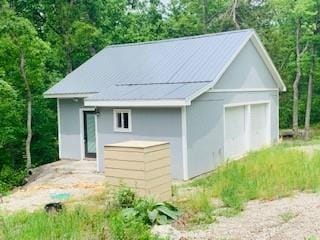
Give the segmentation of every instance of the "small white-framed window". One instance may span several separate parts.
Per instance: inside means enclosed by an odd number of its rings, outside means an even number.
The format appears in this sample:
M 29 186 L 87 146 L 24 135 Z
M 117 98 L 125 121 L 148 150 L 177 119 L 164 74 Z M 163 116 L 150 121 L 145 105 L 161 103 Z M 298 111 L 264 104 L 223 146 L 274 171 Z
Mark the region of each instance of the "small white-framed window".
M 116 132 L 131 132 L 132 130 L 131 111 L 130 109 L 114 109 L 113 112 L 113 120 L 114 124 L 113 124 L 115 133 Z

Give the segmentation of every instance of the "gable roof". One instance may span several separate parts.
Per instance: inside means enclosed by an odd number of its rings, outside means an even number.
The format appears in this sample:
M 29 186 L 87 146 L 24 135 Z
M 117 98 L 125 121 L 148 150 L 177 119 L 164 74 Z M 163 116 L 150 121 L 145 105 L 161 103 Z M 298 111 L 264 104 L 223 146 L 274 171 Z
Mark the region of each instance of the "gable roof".
M 118 45 L 114 45 L 107 47 L 69 74 L 61 81 L 44 93 L 45 97 L 86 97 L 84 105 L 97 106 L 108 106 L 134 104 L 138 106 L 151 105 L 161 105 L 174 106 L 189 105 L 193 99 L 214 86 L 247 42 L 251 39 L 281 90 L 285 90 L 285 86 L 282 81 L 269 56 L 262 45 L 253 29 L 243 30 L 181 38 L 148 42 Z

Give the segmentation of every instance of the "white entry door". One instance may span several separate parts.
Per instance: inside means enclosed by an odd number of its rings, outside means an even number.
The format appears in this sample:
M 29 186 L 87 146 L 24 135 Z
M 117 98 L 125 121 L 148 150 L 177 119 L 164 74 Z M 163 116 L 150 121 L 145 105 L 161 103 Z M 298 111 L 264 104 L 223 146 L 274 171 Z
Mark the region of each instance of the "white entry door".
M 236 158 L 242 156 L 246 151 L 246 114 L 245 105 L 241 106 L 229 107 L 225 108 L 225 131 L 224 156 L 226 159 L 231 158 Z
M 266 145 L 267 143 L 268 138 L 268 134 L 267 130 L 268 128 L 267 115 L 267 104 L 253 104 L 255 105 L 251 105 L 250 128 L 250 150 L 256 150 Z

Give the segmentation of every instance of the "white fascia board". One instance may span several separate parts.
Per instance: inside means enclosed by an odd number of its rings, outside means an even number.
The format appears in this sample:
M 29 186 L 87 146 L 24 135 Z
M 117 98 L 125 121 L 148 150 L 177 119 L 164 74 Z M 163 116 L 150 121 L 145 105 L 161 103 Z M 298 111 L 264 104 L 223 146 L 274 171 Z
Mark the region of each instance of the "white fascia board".
M 44 98 L 61 98 L 59 99 L 68 98 L 85 98 L 93 95 L 97 93 L 70 93 L 68 94 L 43 94 Z
M 85 100 L 84 103 L 85 106 L 104 107 L 179 107 L 188 105 L 185 100 L 141 100 L 121 101 L 114 101 L 94 100 Z
M 255 32 L 254 32 L 251 38 L 251 42 L 253 43 L 260 55 L 263 60 L 268 68 L 274 79 L 277 83 L 279 87 L 280 91 L 286 91 L 286 87 L 279 73 L 273 63 L 271 58 L 263 45 L 261 41 Z
M 197 91 L 193 94 L 188 97 L 186 102 L 187 102 L 188 105 L 190 105 L 192 100 L 193 100 L 205 92 L 214 87 L 214 86 L 219 80 L 232 63 L 250 39 L 254 33 L 252 31 L 252 33 L 248 35 L 248 36 L 242 43 L 239 47 L 238 49 L 223 68 L 213 81 L 209 83 L 205 86 Z
M 245 89 L 247 88 L 241 89 L 213 89 L 215 88 L 208 90 L 208 92 L 220 93 L 229 92 L 258 92 L 275 91 L 279 91 L 279 89 L 277 88 L 249 88 Z

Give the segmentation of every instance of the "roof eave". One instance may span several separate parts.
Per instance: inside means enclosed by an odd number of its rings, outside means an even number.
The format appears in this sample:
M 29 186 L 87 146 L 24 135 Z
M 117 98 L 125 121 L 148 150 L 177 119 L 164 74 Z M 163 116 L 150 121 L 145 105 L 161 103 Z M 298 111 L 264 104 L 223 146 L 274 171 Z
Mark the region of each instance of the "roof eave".
M 168 100 L 85 100 L 84 103 L 85 106 L 98 107 L 181 107 L 186 106 L 192 104 L 190 103 L 189 103 L 183 99 L 176 99 L 170 100 L 172 99 Z
M 45 93 L 43 94 L 44 98 L 55 98 L 59 99 L 64 98 L 86 98 L 91 96 L 97 93 Z

